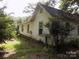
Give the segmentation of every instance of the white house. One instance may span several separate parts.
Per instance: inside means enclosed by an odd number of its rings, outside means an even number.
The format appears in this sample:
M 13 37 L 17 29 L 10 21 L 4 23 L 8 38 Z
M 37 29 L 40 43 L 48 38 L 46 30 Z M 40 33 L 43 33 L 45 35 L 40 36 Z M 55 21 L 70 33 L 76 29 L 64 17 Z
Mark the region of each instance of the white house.
M 19 30 L 21 34 L 34 38 L 34 39 L 43 41 L 45 44 L 46 40 L 45 36 L 47 36 L 47 40 L 48 44 L 51 44 L 52 41 L 51 40 L 52 38 L 47 27 L 45 27 L 46 24 L 52 21 L 49 19 L 56 20 L 60 21 L 64 23 L 66 22 L 70 22 L 75 28 L 76 29 L 72 30 L 70 34 L 72 34 L 70 36 L 74 37 L 78 37 L 79 31 L 79 27 L 78 29 L 79 26 L 77 24 L 79 23 L 79 19 L 78 16 L 73 15 L 69 13 L 64 12 L 61 10 L 56 9 L 45 5 L 43 5 L 39 3 L 38 4 L 35 10 L 35 11 L 32 16 L 28 17 L 26 21 L 23 23 L 19 25 Z M 64 18 L 66 19 L 63 19 Z

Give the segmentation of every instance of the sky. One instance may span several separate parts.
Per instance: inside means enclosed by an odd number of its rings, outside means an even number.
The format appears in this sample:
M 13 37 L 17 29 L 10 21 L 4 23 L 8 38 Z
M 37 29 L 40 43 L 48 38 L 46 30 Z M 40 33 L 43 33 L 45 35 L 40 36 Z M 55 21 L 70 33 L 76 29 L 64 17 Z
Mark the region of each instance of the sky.
M 23 16 L 27 16 L 31 14 L 27 13 L 23 13 L 23 11 L 26 5 L 27 7 L 28 3 L 32 3 L 35 4 L 39 2 L 40 1 L 48 1 L 46 0 L 5 0 L 2 2 L 0 2 L 0 8 L 5 5 L 7 6 L 7 9 L 4 11 L 9 14 L 10 13 L 12 14 L 10 15 L 17 17 L 18 16 L 22 17 Z M 58 5 L 60 4 L 57 4 L 56 8 L 58 8 Z

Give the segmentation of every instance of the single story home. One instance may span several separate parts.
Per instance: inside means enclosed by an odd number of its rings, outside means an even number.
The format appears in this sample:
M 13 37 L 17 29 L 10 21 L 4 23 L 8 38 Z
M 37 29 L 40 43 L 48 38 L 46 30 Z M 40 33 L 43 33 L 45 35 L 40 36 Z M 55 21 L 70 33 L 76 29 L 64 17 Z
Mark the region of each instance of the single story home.
M 79 25 L 79 20 L 78 16 L 70 14 L 71 13 L 67 13 L 61 10 L 59 10 L 55 8 L 45 5 L 44 5 L 40 3 L 38 3 L 36 8 L 32 16 L 28 17 L 27 20 L 23 23 L 19 25 L 19 29 L 20 33 L 26 36 L 32 37 L 33 38 L 37 40 L 39 40 L 45 43 L 45 42 L 49 42 L 47 43 L 50 44 L 52 43 L 52 36 L 50 34 L 49 30 L 45 25 L 49 23 L 50 21 L 51 23 L 51 19 L 53 21 L 57 20 L 55 21 L 59 21 L 63 23 L 69 22 L 70 24 L 74 26 L 74 30 L 71 31 L 69 36 L 72 37 L 73 37 L 77 38 L 79 35 L 79 27 L 78 23 Z M 45 37 L 47 34 L 47 40 Z

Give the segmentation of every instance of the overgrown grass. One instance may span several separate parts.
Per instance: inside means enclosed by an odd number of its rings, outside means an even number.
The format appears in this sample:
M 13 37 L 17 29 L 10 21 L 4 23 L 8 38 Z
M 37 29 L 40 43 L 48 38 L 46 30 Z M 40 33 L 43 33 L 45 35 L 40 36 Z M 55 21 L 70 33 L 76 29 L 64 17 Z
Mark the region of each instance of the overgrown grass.
M 0 43 L 0 47 L 3 47 L 5 50 L 10 52 L 11 51 L 17 52 L 16 53 L 14 58 L 13 56 L 13 59 L 17 59 L 15 58 L 20 57 L 27 55 L 27 54 L 38 53 L 43 52 L 47 52 L 49 50 L 45 47 L 43 47 L 43 46 L 36 43 L 29 42 L 27 39 L 20 37 L 13 39 L 9 41 L 6 41 L 6 45 L 5 43 L 1 44 Z
M 2 47 L 6 50 L 8 51 L 12 50 L 16 50 L 15 45 L 20 45 L 20 41 L 15 39 L 10 40 L 4 41 L 7 43 L 4 43 L 0 44 L 0 47 Z

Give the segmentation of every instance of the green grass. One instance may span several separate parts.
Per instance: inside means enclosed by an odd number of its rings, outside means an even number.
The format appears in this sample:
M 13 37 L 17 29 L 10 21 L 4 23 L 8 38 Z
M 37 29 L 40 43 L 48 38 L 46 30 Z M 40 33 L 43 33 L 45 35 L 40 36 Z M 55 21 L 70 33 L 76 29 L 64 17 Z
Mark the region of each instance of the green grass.
M 26 58 L 28 53 L 28 55 L 29 55 L 33 53 L 47 52 L 49 50 L 47 48 L 40 45 L 37 45 L 37 44 L 28 42 L 28 40 L 26 41 L 25 42 L 24 38 L 17 38 L 11 41 L 10 39 L 10 41 L 6 41 L 6 45 L 5 43 L 1 44 L 0 43 L 0 47 L 4 47 L 4 50 L 8 51 L 12 51 L 16 52 L 15 56 L 10 58 L 13 59 L 19 59 L 19 57 L 22 57 L 22 59 L 25 57 Z M 34 45 L 32 44 L 36 44 Z M 24 57 L 23 58 L 23 56 L 24 56 Z
M 4 41 L 7 43 L 0 44 L 0 47 L 2 47 L 6 50 L 10 51 L 11 50 L 16 50 L 15 45 L 20 45 L 20 41 L 18 40 L 15 40 L 11 41 Z

